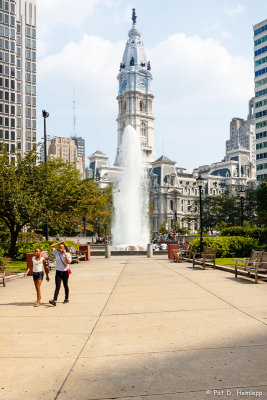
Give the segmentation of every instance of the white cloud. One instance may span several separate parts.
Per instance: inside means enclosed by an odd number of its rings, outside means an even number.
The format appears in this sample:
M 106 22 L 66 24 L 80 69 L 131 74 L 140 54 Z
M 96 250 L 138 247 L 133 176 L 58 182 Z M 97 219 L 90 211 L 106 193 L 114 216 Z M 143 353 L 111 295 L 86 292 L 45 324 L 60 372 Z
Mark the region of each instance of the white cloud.
M 123 42 L 113 43 L 96 36 L 83 35 L 82 39 L 78 43 L 72 42 L 64 47 L 61 52 L 54 55 L 47 56 L 39 62 L 40 91 L 42 88 L 60 101 L 61 96 L 64 103 L 65 97 L 70 95 L 72 85 L 75 84 L 80 97 L 80 103 L 83 104 L 83 112 L 87 114 L 100 114 L 104 107 L 106 112 L 111 109 L 113 110 L 117 107 L 114 98 L 116 95 L 116 79 L 123 50 Z
M 184 34 L 175 34 L 160 42 L 150 49 L 145 49 L 152 66 L 154 102 L 155 126 L 161 126 L 161 133 L 155 133 L 155 140 L 161 140 L 158 135 L 164 135 L 167 141 L 175 143 L 177 132 L 189 131 L 183 139 L 184 144 L 193 140 L 196 148 L 194 157 L 199 157 L 199 148 L 206 140 L 210 147 L 212 154 L 216 152 L 222 157 L 224 153 L 223 148 L 218 151 L 218 146 L 224 146 L 224 139 L 219 135 L 214 136 L 214 132 L 223 119 L 227 120 L 224 128 L 220 128 L 220 132 L 224 132 L 228 137 L 228 122 L 238 111 L 236 106 L 242 104 L 245 115 L 247 102 L 253 95 L 253 64 L 250 59 L 230 54 L 220 42 L 213 39 L 202 39 L 197 36 L 188 36 Z M 67 44 L 59 53 L 45 57 L 39 63 L 39 103 L 51 111 L 50 127 L 54 134 L 64 135 L 67 130 L 66 118 L 71 125 L 72 88 L 75 83 L 77 96 L 77 121 L 83 120 L 90 129 L 85 134 L 92 135 L 92 131 L 97 132 L 101 123 L 103 150 L 109 153 L 116 147 L 116 127 L 118 83 L 116 79 L 125 44 L 125 42 L 112 42 L 97 36 L 84 35 L 80 41 Z M 89 147 L 92 153 L 95 146 L 92 136 L 85 136 Z M 176 159 L 177 155 L 171 153 L 173 146 L 169 148 L 170 156 Z M 189 161 L 180 157 L 182 164 L 188 165 Z M 202 143 L 197 137 L 201 136 Z
M 158 94 L 161 104 L 165 104 L 167 110 L 184 109 L 197 110 L 215 103 L 224 102 L 222 101 L 230 102 L 242 99 L 248 99 L 253 93 L 253 73 L 251 60 L 238 56 L 233 56 L 217 41 L 213 39 L 209 39 L 203 40 L 197 36 L 191 37 L 184 34 L 177 34 L 170 37 L 166 40 L 157 44 L 157 46 L 149 51 L 153 69 L 157 84 L 160 94 Z
M 241 4 L 242 3 L 238 3 L 234 6 L 236 7 L 230 8 L 226 7 L 225 9 L 225 13 L 231 16 L 235 16 L 243 12 L 244 12 L 244 11 L 246 7 Z

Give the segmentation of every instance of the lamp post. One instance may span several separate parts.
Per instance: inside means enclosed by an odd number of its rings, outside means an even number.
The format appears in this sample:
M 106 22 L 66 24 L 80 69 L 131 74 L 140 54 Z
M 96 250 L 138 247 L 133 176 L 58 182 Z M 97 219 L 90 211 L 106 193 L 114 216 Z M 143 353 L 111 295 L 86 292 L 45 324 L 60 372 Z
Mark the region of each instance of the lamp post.
M 47 111 L 43 110 L 42 111 L 42 115 L 44 119 L 44 154 L 45 170 L 45 174 L 47 174 L 46 168 L 47 158 L 47 143 L 46 126 L 46 120 L 49 116 L 49 113 Z M 48 240 L 48 224 L 46 221 L 45 230 L 45 235 L 47 242 Z M 46 178 L 47 180 L 47 175 Z
M 243 187 L 239 190 L 240 199 L 241 215 L 241 226 L 243 226 L 244 220 L 244 206 L 243 202 L 245 195 L 245 191 Z
M 199 175 L 197 179 L 196 179 L 199 190 L 199 194 L 200 208 L 200 252 L 203 252 L 203 231 L 202 214 L 202 190 L 204 186 L 204 180 L 200 174 Z

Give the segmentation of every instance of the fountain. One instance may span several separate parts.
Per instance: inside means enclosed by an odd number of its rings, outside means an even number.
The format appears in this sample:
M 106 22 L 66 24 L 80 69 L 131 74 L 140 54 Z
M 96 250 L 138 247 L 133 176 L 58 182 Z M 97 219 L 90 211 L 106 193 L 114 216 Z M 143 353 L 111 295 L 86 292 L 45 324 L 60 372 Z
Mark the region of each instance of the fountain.
M 148 243 L 150 242 L 148 208 L 148 194 L 145 169 L 145 164 L 143 159 L 143 155 L 140 144 L 140 138 L 133 127 L 129 125 L 125 128 L 122 138 L 119 155 L 122 169 L 118 184 L 113 190 L 114 214 L 112 228 L 112 248 L 116 250 L 145 250 Z

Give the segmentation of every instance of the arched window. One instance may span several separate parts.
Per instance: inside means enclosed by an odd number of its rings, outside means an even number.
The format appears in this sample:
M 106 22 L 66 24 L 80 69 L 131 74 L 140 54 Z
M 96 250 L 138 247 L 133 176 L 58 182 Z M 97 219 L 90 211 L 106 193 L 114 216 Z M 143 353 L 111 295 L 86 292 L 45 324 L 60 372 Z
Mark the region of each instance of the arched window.
M 140 102 L 140 111 L 144 111 L 144 104 L 142 100 Z
M 170 207 L 172 211 L 174 209 L 174 205 L 173 200 L 170 200 Z
M 126 102 L 125 100 L 122 104 L 122 110 L 125 114 L 126 110 Z

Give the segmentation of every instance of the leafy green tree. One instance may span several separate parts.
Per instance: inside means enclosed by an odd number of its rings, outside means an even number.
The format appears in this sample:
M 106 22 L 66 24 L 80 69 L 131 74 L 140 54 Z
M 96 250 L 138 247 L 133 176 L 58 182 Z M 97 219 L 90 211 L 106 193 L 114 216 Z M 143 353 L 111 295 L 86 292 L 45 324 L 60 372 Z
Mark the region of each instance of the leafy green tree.
M 260 226 L 265 227 L 267 226 L 267 178 L 263 179 L 260 184 L 256 190 L 256 196 L 255 194 L 256 200 L 257 221 Z
M 0 220 L 8 229 L 10 233 L 10 255 L 14 256 L 17 239 L 20 231 L 26 224 L 37 218 L 40 210 L 40 198 L 36 186 L 36 163 L 37 159 L 35 153 L 29 153 L 23 159 L 18 153 L 17 158 L 17 165 L 10 163 L 8 155 L 4 147 L 2 146 L 0 156 L 0 168 L 1 172 L 0 177 Z
M 10 241 L 9 254 L 14 257 L 18 236 L 22 229 L 43 228 L 47 222 L 51 230 L 64 232 L 76 228 L 79 222 L 84 220 L 92 227 L 98 217 L 100 223 L 106 226 L 110 223 L 112 206 L 111 201 L 111 188 L 101 191 L 92 180 L 81 180 L 78 171 L 71 165 L 59 160 L 55 160 L 44 163 L 39 161 L 35 150 L 22 157 L 18 154 L 16 164 L 11 163 L 4 147 L 0 151 L 0 168 L 1 172 L 0 179 L 0 222 L 10 233 Z

